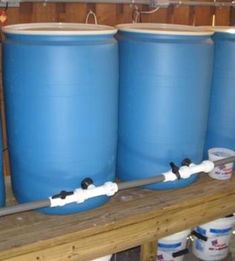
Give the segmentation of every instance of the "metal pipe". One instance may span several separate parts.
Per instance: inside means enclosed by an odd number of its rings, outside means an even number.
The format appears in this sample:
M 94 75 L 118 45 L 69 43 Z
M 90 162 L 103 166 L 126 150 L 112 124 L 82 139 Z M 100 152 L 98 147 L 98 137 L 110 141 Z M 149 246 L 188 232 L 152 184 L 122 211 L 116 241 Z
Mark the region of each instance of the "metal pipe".
M 50 201 L 49 199 L 45 199 L 45 200 L 31 202 L 29 203 L 18 204 L 18 205 L 8 207 L 0 208 L 0 216 L 4 216 L 18 213 L 27 211 L 41 208 L 45 207 L 49 207 L 50 205 Z
M 206 6 L 223 7 L 234 7 L 235 5 L 235 1 L 227 2 L 218 2 L 214 1 L 212 2 L 206 1 L 208 2 L 198 1 L 181 1 L 169 0 L 169 3 L 175 5 L 181 5 L 198 6 Z M 156 1 L 156 5 L 158 5 L 158 1 Z
M 144 179 L 137 180 L 124 182 L 118 183 L 118 190 L 123 190 L 132 188 L 137 187 L 138 187 L 151 184 L 163 182 L 164 180 L 164 176 L 162 175 L 158 175 L 160 176 L 156 176 Z
M 153 6 L 158 7 L 166 7 L 170 5 L 174 5 L 179 6 L 183 5 L 194 6 L 204 6 L 225 7 L 235 7 L 235 1 L 227 2 L 221 2 L 211 1 L 213 2 L 208 1 L 202 2 L 204 1 L 191 1 L 193 0 L 188 1 L 164 0 L 18 0 L 20 1 L 15 0 L 11 0 L 5 1 L 7 0 L 0 0 L 0 4 L 3 4 L 7 2 L 10 4 L 14 4 L 24 2 L 32 2 L 53 3 L 61 3 L 59 2 L 66 3 L 70 2 L 73 3 L 75 2 L 80 3 L 104 3 L 125 4 L 123 3 L 132 4 L 144 4 Z
M 38 201 L 28 203 L 20 204 L 14 206 L 1 208 L 0 211 L 0 217 L 3 216 L 14 214 L 27 211 L 41 208 L 50 206 L 50 202 L 49 198 L 44 200 Z M 163 175 L 158 175 L 160 176 L 156 176 L 144 179 L 137 180 L 125 182 L 121 182 L 117 184 L 118 186 L 118 190 L 123 190 L 146 185 L 163 182 L 165 178 L 164 177 Z M 215 167 L 235 161 L 235 156 L 233 156 L 227 158 L 215 161 L 214 160 L 214 165 Z
M 235 156 L 231 156 L 231 157 L 226 158 L 214 161 L 213 160 L 214 164 L 215 167 L 218 166 L 229 163 L 234 162 L 235 162 Z

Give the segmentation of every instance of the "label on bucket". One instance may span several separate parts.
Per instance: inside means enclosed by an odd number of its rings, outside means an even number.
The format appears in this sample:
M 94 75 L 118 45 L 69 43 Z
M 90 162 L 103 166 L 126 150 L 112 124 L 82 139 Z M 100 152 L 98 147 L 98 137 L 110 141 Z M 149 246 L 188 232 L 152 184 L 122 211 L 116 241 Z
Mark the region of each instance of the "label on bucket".
M 227 164 L 216 167 L 211 173 L 209 173 L 210 176 L 217 179 L 224 180 L 231 178 L 233 168 L 233 164 L 229 163 L 231 164 Z
M 182 242 L 175 242 L 171 244 L 163 243 L 158 243 L 158 248 L 157 259 L 155 260 L 160 261 L 181 261 L 183 260 L 183 256 L 173 258 L 172 254 L 179 251 L 183 249 L 185 247 L 182 244 Z
M 221 236 L 217 236 L 210 238 L 209 237 L 207 241 L 203 241 L 199 239 L 195 239 L 194 244 L 194 249 L 193 251 L 196 256 L 202 259 L 211 260 L 218 260 L 222 259 L 226 257 L 228 253 L 229 239 L 230 241 L 231 232 L 229 233 L 227 232 Z
M 176 260 L 172 257 L 172 253 L 162 252 L 160 250 L 157 256 L 157 259 L 155 260 L 160 261 L 174 261 Z
M 209 176 L 215 179 L 222 180 L 230 179 L 232 174 L 233 167 L 233 163 L 229 163 L 227 164 L 223 164 L 220 166 L 215 167 L 214 170 L 209 173 Z M 210 160 L 214 161 L 222 159 L 235 155 L 235 152 L 232 150 L 225 148 L 212 148 L 208 150 L 209 161 Z

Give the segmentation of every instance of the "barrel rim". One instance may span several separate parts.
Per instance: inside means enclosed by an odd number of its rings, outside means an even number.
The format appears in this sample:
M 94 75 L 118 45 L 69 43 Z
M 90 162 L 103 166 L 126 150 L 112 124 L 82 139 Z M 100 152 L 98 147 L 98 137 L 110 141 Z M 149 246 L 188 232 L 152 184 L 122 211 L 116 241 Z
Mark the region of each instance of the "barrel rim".
M 204 30 L 198 28 L 194 26 L 176 24 L 146 23 L 134 23 L 130 24 L 120 24 L 115 27 L 120 31 L 135 33 L 157 34 L 171 35 L 192 36 L 204 36 L 208 35 L 209 36 L 214 34 L 214 32 L 213 31 L 204 29 Z
M 114 27 L 105 25 L 94 24 L 74 23 L 26 23 L 22 24 L 17 24 L 5 26 L 2 29 L 3 33 L 17 34 L 24 35 L 50 35 L 54 36 L 56 35 L 61 36 L 72 35 L 70 36 L 77 35 L 113 35 L 118 31 Z
M 214 32 L 219 32 L 224 33 L 235 34 L 235 26 L 200 26 L 200 28 L 203 28 L 207 30 L 210 30 Z

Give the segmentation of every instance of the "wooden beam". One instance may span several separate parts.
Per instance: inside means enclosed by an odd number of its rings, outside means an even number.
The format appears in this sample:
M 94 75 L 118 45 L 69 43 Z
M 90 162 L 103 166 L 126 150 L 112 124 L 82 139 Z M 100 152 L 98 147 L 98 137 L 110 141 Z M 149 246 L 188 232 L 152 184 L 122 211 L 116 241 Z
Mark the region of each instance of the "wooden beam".
M 141 261 L 154 261 L 156 260 L 157 246 L 157 242 L 155 241 L 148 241 L 150 242 L 146 242 L 141 245 L 140 260 Z

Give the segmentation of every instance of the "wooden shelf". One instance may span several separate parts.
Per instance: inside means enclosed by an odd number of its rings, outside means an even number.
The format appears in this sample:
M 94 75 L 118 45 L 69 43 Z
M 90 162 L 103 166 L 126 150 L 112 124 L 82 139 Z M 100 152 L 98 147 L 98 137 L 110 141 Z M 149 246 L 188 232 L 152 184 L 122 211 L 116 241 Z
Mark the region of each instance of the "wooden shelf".
M 183 189 L 163 191 L 151 191 L 140 189 L 134 189 L 121 192 L 111 199 L 109 203 L 97 209 L 83 213 L 66 216 L 56 216 L 46 215 L 33 211 L 1 218 L 0 227 L 0 260 L 8 261 L 53 260 L 63 261 L 68 260 L 88 260 L 109 254 L 114 253 L 140 245 L 142 250 L 142 260 L 153 260 L 153 257 L 152 242 L 164 236 L 169 235 L 235 212 L 235 177 L 227 181 L 216 181 L 202 175 L 196 183 Z M 14 200 L 12 196 L 8 196 L 8 204 L 13 204 Z

